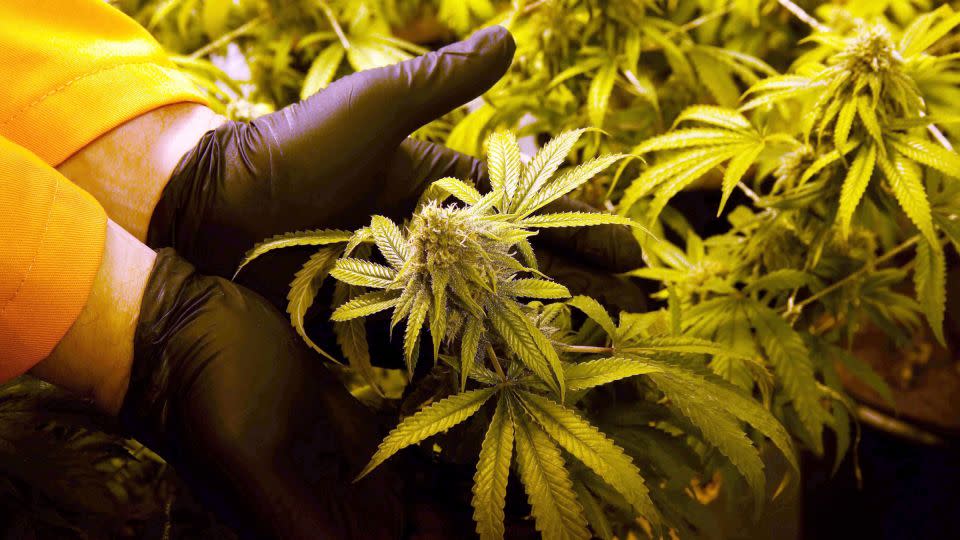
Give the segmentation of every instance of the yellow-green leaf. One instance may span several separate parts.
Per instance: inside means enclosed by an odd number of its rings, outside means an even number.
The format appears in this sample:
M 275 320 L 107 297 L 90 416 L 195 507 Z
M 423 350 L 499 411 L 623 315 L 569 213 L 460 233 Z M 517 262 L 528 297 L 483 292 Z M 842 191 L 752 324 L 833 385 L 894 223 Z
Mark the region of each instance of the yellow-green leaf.
M 464 421 L 478 411 L 481 407 L 498 389 L 491 387 L 459 393 L 430 405 L 413 415 L 405 419 L 389 433 L 379 446 L 376 452 L 362 472 L 357 476 L 358 481 L 401 449 L 418 443 L 436 434 L 443 432 Z
M 345 52 L 340 42 L 334 42 L 319 53 L 312 63 L 305 76 L 301 89 L 300 98 L 304 99 L 327 87 L 334 78 L 339 67 L 343 59 Z
M 517 395 L 523 407 L 557 443 L 592 470 L 626 499 L 636 512 L 654 524 L 658 523 L 659 515 L 650 498 L 648 489 L 638 468 L 622 449 L 574 411 L 548 399 L 529 392 L 518 392 Z
M 553 540 L 588 540 L 590 536 L 581 507 L 573 491 L 571 481 L 558 447 L 536 423 L 527 419 L 518 404 L 513 404 L 513 413 L 514 418 L 518 469 L 531 506 L 536 528 L 545 538 Z
M 309 346 L 323 356 L 335 362 L 340 363 L 315 343 L 309 336 L 304 326 L 304 318 L 307 311 L 312 305 L 323 281 L 333 267 L 341 249 L 334 247 L 326 247 L 314 253 L 295 275 L 287 295 L 287 311 L 290 316 L 291 324 Z
M 855 159 L 849 169 L 841 189 L 839 205 L 836 218 L 840 226 L 841 234 L 845 237 L 849 234 L 850 224 L 854 213 L 868 185 L 875 167 L 877 148 L 875 144 L 870 144 L 865 147 L 861 147 Z
M 514 425 L 505 395 L 501 395 L 482 444 L 474 480 L 472 505 L 474 509 L 474 519 L 477 525 L 476 530 L 482 540 L 501 540 L 504 535 L 504 508 L 509 471 L 512 458 L 514 441 Z

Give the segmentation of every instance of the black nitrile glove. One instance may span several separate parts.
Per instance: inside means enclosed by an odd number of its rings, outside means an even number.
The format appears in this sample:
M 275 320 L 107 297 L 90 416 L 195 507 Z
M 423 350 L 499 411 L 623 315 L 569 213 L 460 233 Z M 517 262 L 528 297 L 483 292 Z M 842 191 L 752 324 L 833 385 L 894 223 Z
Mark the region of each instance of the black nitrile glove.
M 354 485 L 351 481 L 374 451 L 381 435 L 371 412 L 354 399 L 293 330 L 285 317 L 259 295 L 222 278 L 203 276 L 169 249 L 160 251 L 144 295 L 135 338 L 134 361 L 130 384 L 120 414 L 121 421 L 136 436 L 172 463 L 201 499 L 246 537 L 298 539 L 401 538 L 403 525 L 400 488 L 387 468 Z
M 154 247 L 171 246 L 205 273 L 228 276 L 236 269 L 244 252 L 269 236 L 300 230 L 320 228 L 353 229 L 366 224 L 373 213 L 401 220 L 409 216 L 423 190 L 433 181 L 450 176 L 489 185 L 481 162 L 438 145 L 406 138 L 412 131 L 484 93 L 508 70 L 516 45 L 506 29 L 496 26 L 477 32 L 473 37 L 411 60 L 388 67 L 356 73 L 337 81 L 311 98 L 250 122 L 229 122 L 205 134 L 197 146 L 185 155 L 172 175 L 152 216 L 147 243 Z M 623 227 L 598 227 L 587 230 L 544 230 L 545 244 L 566 256 L 602 270 L 624 271 L 640 266 L 639 249 Z M 275 291 L 261 290 L 261 282 L 288 283 L 295 268 L 280 264 L 273 273 L 246 282 L 277 302 Z M 559 201 L 551 209 L 575 202 Z
M 398 218 L 406 217 L 429 182 L 450 175 L 468 179 L 474 172 L 443 147 L 406 139 L 412 131 L 482 94 L 504 74 L 510 64 L 515 47 L 512 37 L 503 27 L 483 29 L 470 39 L 392 66 L 356 73 L 337 81 L 310 98 L 249 122 L 228 122 L 204 135 L 198 145 L 184 156 L 172 176 L 152 216 L 147 243 L 153 247 L 172 246 L 201 271 L 224 276 L 233 274 L 244 252 L 271 235 L 306 229 L 332 227 L 353 229 L 367 223 L 371 214 L 379 213 Z

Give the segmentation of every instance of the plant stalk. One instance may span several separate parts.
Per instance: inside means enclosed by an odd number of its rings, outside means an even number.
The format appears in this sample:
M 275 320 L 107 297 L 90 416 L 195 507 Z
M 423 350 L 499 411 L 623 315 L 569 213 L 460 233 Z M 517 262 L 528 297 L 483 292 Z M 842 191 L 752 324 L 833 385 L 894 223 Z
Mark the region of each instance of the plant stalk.
M 495 371 L 502 381 L 506 381 L 506 377 L 505 373 L 500 364 L 497 356 L 491 344 L 487 343 L 486 347 L 487 349 L 488 356 Z
M 570 352 L 584 354 L 610 354 L 614 353 L 614 348 L 610 347 L 589 346 L 579 345 L 571 345 L 558 342 L 552 342 L 555 347 L 561 349 L 566 352 Z
M 798 313 L 806 306 L 820 299 L 863 275 L 874 268 L 876 265 L 881 264 L 889 260 L 917 244 L 920 240 L 921 236 L 917 234 L 891 249 L 878 258 L 871 264 L 865 264 L 864 266 L 840 280 L 835 282 L 807 298 L 793 305 L 793 307 L 784 310 L 784 314 L 789 314 L 794 312 Z
M 231 31 L 224 34 L 215 40 L 196 50 L 187 57 L 194 60 L 204 57 L 213 52 L 228 44 L 238 37 L 249 32 L 260 24 L 266 21 L 267 17 L 262 15 L 252 19 Z
M 336 18 L 332 10 L 325 0 L 318 0 L 317 3 L 327 19 L 342 45 L 345 50 L 350 50 L 351 45 L 342 28 Z
M 778 0 L 778 3 L 789 11 L 800 20 L 820 32 L 829 32 L 831 29 L 819 21 L 813 16 L 808 13 L 801 7 L 792 1 L 790 0 Z

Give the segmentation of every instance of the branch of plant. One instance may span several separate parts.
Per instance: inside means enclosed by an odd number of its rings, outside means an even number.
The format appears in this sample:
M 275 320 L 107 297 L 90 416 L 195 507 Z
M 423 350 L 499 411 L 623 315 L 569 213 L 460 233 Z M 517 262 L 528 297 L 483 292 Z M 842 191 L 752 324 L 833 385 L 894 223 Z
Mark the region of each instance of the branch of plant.
M 351 45 L 338 21 L 337 20 L 332 10 L 325 0 L 317 0 L 318 5 L 324 14 L 345 50 L 349 50 Z
M 954 151 L 953 145 L 950 142 L 938 127 L 934 124 L 929 124 L 927 127 L 928 130 L 937 141 L 945 148 L 949 151 Z M 920 111 L 919 116 L 923 117 L 927 116 L 924 111 Z
M 611 347 L 588 346 L 580 345 L 572 345 L 554 341 L 552 343 L 554 347 L 564 351 L 565 352 L 569 352 L 583 354 L 612 354 L 616 351 Z
M 226 45 L 232 42 L 237 38 L 249 32 L 268 19 L 266 15 L 261 15 L 252 19 L 240 26 L 224 34 L 215 40 L 196 50 L 186 57 L 194 60 L 204 57 Z
M 808 13 L 801 7 L 792 1 L 790 0 L 777 0 L 779 4 L 785 8 L 800 20 L 820 32 L 829 32 L 830 28 L 825 25 Z
M 497 356 L 491 344 L 487 342 L 486 349 L 492 365 L 499 378 L 503 381 L 505 381 L 506 377 L 505 373 L 500 364 Z
M 917 244 L 921 240 L 921 235 L 917 234 L 896 246 L 879 257 L 871 264 L 864 264 L 861 268 L 842 279 L 833 283 L 807 298 L 793 305 L 792 308 L 784 308 L 782 315 L 788 315 L 795 313 L 799 313 L 803 308 L 855 280 L 861 277 L 868 272 L 872 271 L 876 266 L 889 260 Z

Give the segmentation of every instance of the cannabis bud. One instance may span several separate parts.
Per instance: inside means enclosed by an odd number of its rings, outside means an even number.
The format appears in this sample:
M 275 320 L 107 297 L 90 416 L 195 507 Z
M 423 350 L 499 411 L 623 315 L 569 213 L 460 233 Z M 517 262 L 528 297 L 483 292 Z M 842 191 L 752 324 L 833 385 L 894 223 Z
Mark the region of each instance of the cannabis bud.
M 861 26 L 856 35 L 848 39 L 846 48 L 834 57 L 834 61 L 843 65 L 846 70 L 855 76 L 868 73 L 875 73 L 889 70 L 894 65 L 900 63 L 902 59 L 896 49 L 889 30 L 884 25 L 875 25 L 873 26 Z

